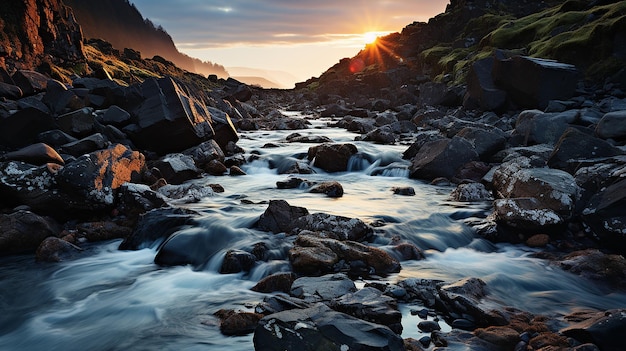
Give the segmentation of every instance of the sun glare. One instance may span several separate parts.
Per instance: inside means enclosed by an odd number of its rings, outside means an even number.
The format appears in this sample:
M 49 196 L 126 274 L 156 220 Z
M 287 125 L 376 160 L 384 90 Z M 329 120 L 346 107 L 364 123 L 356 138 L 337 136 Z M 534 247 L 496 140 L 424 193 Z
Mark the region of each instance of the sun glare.
M 363 40 L 365 44 L 371 44 L 375 42 L 376 41 L 378 37 L 378 33 L 376 32 L 367 32 L 363 34 Z

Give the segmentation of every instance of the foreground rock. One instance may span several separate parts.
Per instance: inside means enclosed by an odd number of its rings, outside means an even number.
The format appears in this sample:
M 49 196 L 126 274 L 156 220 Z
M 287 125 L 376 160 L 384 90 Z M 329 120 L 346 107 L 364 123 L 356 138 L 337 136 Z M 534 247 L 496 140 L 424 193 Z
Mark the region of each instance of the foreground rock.
M 286 350 L 320 350 L 324 349 L 333 350 L 404 350 L 402 338 L 386 327 L 358 319 L 345 314 L 334 311 L 323 304 L 318 304 L 313 307 L 301 310 L 292 310 L 281 312 L 264 317 L 259 323 L 255 330 L 253 341 L 257 351 Z

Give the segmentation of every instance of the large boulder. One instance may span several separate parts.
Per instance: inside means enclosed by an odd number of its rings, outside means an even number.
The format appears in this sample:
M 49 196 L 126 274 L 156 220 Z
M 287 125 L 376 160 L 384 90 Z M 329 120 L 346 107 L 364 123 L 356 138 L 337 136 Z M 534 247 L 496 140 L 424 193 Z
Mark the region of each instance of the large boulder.
M 494 62 L 494 57 L 489 57 L 477 61 L 471 66 L 467 76 L 467 91 L 464 100 L 464 106 L 468 108 L 480 107 L 481 109 L 491 111 L 500 109 L 505 105 L 507 96 L 506 92 L 498 88 L 493 81 L 492 73 Z
M 356 146 L 352 144 L 332 144 L 327 143 L 311 147 L 308 149 L 308 161 L 314 160 L 314 166 L 318 167 L 328 172 L 340 172 L 348 170 L 349 161 L 352 156 L 356 154 L 358 150 Z
M 547 163 L 551 167 L 567 171 L 573 174 L 579 166 L 582 160 L 586 160 L 597 159 L 619 155 L 622 151 L 602 139 L 597 138 L 573 128 L 569 128 L 563 134 L 557 143 Z
M 257 227 L 262 230 L 269 231 L 276 233 L 286 232 L 289 233 L 293 228 L 293 223 L 298 218 L 309 214 L 307 209 L 302 207 L 291 206 L 284 200 L 271 200 L 267 209 L 260 217 L 259 221 L 257 223 Z
M 204 104 L 187 94 L 184 88 L 171 78 L 162 78 L 158 79 L 150 78 L 141 84 L 140 88 L 144 101 L 130 113 L 135 118 L 138 129 L 131 135 L 131 139 L 138 147 L 162 154 L 179 152 L 210 139 L 214 136 L 211 115 Z
M 197 225 L 196 218 L 200 215 L 193 211 L 180 208 L 175 208 L 165 207 L 167 208 L 153 209 L 140 216 L 138 223 L 131 235 L 124 239 L 118 248 L 121 250 L 136 250 L 148 247 L 152 247 L 160 244 L 171 235 L 180 230 L 193 225 Z
M 39 133 L 53 129 L 57 129 L 55 120 L 52 116 L 45 112 L 33 107 L 29 107 L 20 110 L 13 114 L 5 118 L 0 118 L 0 144 L 5 146 L 18 148 L 27 146 L 36 142 Z
M 537 110 L 525 110 L 520 113 L 517 119 L 513 136 L 519 136 L 525 145 L 544 144 L 549 144 L 553 145 L 557 143 L 562 134 L 579 118 L 579 114 L 577 110 L 571 110 L 559 113 L 547 113 Z
M 26 95 L 32 95 L 46 90 L 47 84 L 49 78 L 42 74 L 38 72 L 30 70 L 18 70 L 11 77 L 15 83 L 22 91 Z
M 80 157 L 60 170 L 57 177 L 59 187 L 86 200 L 85 207 L 109 206 L 113 204 L 117 189 L 127 182 L 139 182 L 145 167 L 145 157 L 140 153 L 129 149 L 120 143 L 108 149 L 94 152 Z
M 575 66 L 550 60 L 523 56 L 515 56 L 511 58 L 499 59 L 494 60 L 493 73 L 494 81 L 498 87 L 506 91 L 509 97 L 520 107 L 545 109 L 550 100 L 565 100 L 573 96 L 579 78 L 579 74 Z
M 476 152 L 481 160 L 487 160 L 494 154 L 503 148 L 507 140 L 505 133 L 497 128 L 492 128 L 490 130 L 474 127 L 465 127 L 456 134 L 456 136 L 461 137 L 469 141 L 473 145 Z
M 305 300 L 317 302 L 318 301 L 329 301 L 340 297 L 346 294 L 354 292 L 357 290 L 353 281 L 345 274 L 338 273 L 336 274 L 329 274 L 317 277 L 301 277 L 297 279 L 291 284 L 290 295 Z
M 253 339 L 255 350 L 260 351 L 297 350 L 305 351 L 328 350 L 356 350 L 399 351 L 405 349 L 402 338 L 386 327 L 359 319 L 333 310 L 322 303 L 309 308 L 284 311 L 264 317 L 256 327 Z
M 451 139 L 442 139 L 428 142 L 422 146 L 417 154 L 413 157 L 410 169 L 410 178 L 425 179 L 431 180 L 440 177 L 451 179 L 455 177 L 457 171 L 465 164 L 469 162 L 478 160 L 479 156 L 473 146 L 467 139 L 460 137 L 454 137 Z

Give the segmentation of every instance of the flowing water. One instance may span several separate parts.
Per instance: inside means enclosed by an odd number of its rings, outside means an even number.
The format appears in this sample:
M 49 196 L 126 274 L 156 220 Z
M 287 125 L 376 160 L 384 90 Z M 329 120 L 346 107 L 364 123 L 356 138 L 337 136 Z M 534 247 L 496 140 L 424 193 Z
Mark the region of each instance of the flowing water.
M 296 131 L 302 134 L 324 135 L 336 142 L 353 142 L 361 153 L 350 163 L 350 171 L 330 174 L 318 169 L 316 174 L 298 176 L 311 181 L 336 180 L 343 185 L 345 193 L 342 198 L 330 198 L 301 189 L 278 190 L 275 182 L 287 179 L 288 175 L 279 175 L 277 169 L 289 158 L 303 158 L 311 144 L 281 142 L 291 131 L 259 131 L 243 133 L 238 144 L 246 150 L 247 156 L 256 155 L 256 160 L 243 166 L 248 175 L 237 177 L 207 177 L 194 181 L 200 184 L 220 183 L 226 191 L 185 206 L 203 213 L 199 227 L 183 229 L 188 235 L 204 235 L 207 241 L 205 262 L 197 266 L 161 267 L 154 264 L 157 245 L 136 251 L 118 251 L 120 240 L 88 245 L 85 254 L 75 260 L 55 264 L 35 262 L 32 255 L 0 258 L 0 350 L 253 350 L 252 335 L 231 337 L 220 335 L 218 321 L 212 314 L 223 307 L 249 311 L 266 296 L 249 290 L 260 278 L 272 273 L 290 270 L 286 259 L 290 238 L 256 230 L 251 228 L 272 199 L 285 199 L 292 205 L 305 207 L 312 213 L 319 212 L 359 218 L 368 223 L 382 223 L 374 244 L 384 248 L 395 236 L 414 243 L 426 252 L 426 260 L 402 262 L 402 272 L 385 278 L 391 282 L 411 277 L 452 281 L 467 277 L 478 277 L 486 282 L 490 292 L 485 304 L 513 306 L 530 312 L 558 316 L 583 308 L 606 309 L 626 306 L 626 296 L 584 281 L 541 260 L 532 258 L 530 249 L 521 246 L 492 244 L 476 237 L 461 219 L 484 215 L 489 204 L 464 204 L 448 201 L 451 188 L 434 186 L 408 178 L 408 163 L 400 158 L 407 145 L 388 146 L 354 141 L 356 135 L 342 129 L 324 128 L 325 120 L 314 120 L 311 129 Z M 271 260 L 256 266 L 250 273 L 218 274 L 223 254 L 230 248 L 249 249 L 257 242 L 265 242 L 271 249 Z M 416 325 L 418 320 L 408 312 L 421 306 L 402 305 L 404 331 L 402 337 L 421 337 Z M 416 196 L 393 195 L 392 187 L 414 187 Z M 270 142 L 279 147 L 262 147 Z

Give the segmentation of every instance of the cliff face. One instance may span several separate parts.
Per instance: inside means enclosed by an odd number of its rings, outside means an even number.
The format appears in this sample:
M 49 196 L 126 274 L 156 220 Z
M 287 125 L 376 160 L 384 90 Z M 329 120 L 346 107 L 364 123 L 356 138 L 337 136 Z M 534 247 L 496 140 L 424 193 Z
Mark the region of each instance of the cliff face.
M 86 38 L 103 39 L 112 44 L 117 49 L 131 48 L 140 52 L 144 58 L 150 58 L 154 56 L 161 56 L 183 69 L 205 75 L 214 74 L 223 77 L 228 75 L 223 66 L 193 58 L 179 52 L 169 34 L 161 26 L 156 26 L 150 21 L 144 18 L 135 6 L 127 0 L 103 0 L 95 1 L 73 0 L 62 0 L 72 8 L 78 21 L 82 27 Z
M 4 66 L 9 70 L 16 69 L 31 69 L 46 61 L 56 64 L 66 65 L 84 59 L 83 46 L 82 42 L 83 38 L 81 29 L 74 17 L 71 9 L 66 6 L 59 0 L 25 0 L 21 2 L 13 1 L 6 1 L 0 2 L 0 66 Z

